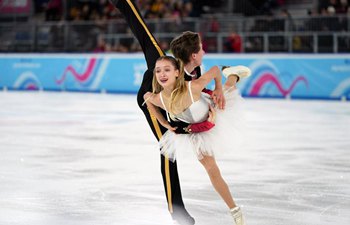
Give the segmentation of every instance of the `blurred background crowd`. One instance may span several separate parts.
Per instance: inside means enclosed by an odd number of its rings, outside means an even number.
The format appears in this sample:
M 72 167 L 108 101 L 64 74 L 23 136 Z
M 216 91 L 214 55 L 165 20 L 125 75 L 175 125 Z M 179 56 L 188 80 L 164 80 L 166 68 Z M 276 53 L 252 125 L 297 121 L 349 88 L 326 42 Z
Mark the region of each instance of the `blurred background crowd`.
M 118 12 L 108 0 L 73 0 L 69 1 L 59 0 L 34 0 L 35 16 L 39 19 L 49 21 L 67 20 L 70 21 L 93 20 L 111 20 L 122 18 Z M 214 1 L 206 0 L 135 0 L 136 3 L 145 19 L 166 18 L 200 17 L 202 13 L 207 13 L 214 8 L 218 8 L 223 7 L 223 0 Z
M 48 21 L 55 21 L 63 19 L 71 21 L 90 20 L 105 20 L 121 18 L 120 14 L 108 0 L 73 0 L 69 1 L 59 0 L 34 0 L 35 14 L 39 18 Z M 214 13 L 227 12 L 227 2 L 230 0 L 218 0 L 214 1 L 208 0 L 135 0 L 136 3 L 145 19 L 165 18 L 199 17 L 205 13 Z M 286 0 L 258 0 L 242 1 L 236 2 L 237 6 L 232 12 L 242 12 L 245 16 L 268 15 L 273 16 L 275 9 L 281 8 L 285 11 L 288 6 L 285 2 L 294 2 Z M 312 8 L 307 9 L 309 14 L 318 15 L 322 15 L 345 14 L 350 13 L 349 0 L 318 0 L 317 6 Z M 294 0 L 300 4 L 314 1 L 301 0 Z
M 350 52 L 349 23 L 350 9 L 348 0 L 199 0 L 135 0 L 141 13 L 164 49 L 168 49 L 169 41 L 180 32 L 190 30 L 201 33 L 204 44 L 204 48 L 208 52 Z M 117 9 L 106 0 L 17 0 L 8 1 L 0 0 L 0 51 L 29 52 L 129 52 L 140 51 L 138 43 L 134 40 Z M 29 5 L 28 11 L 20 13 L 15 9 L 20 3 Z M 11 11 L 11 1 L 13 10 Z

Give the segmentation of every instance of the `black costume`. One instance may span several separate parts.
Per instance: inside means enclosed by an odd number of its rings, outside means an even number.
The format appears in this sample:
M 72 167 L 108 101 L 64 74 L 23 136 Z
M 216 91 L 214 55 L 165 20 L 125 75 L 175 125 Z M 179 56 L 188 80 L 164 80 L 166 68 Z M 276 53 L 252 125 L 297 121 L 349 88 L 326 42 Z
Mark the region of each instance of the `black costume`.
M 152 86 L 153 72 L 155 65 L 157 59 L 165 54 L 153 36 L 148 29 L 148 28 L 140 14 L 138 9 L 132 0 L 110 0 L 114 5 L 124 16 L 130 28 L 140 44 L 146 59 L 148 69 L 144 74 L 141 86 L 137 96 L 138 105 L 142 110 L 155 136 L 159 140 L 163 134 L 168 130 L 161 126 L 155 117 L 151 117 L 146 105 L 142 106 L 144 99 L 143 97 L 146 92 L 152 92 Z M 193 218 L 188 213 L 184 206 L 182 198 L 180 184 L 178 176 L 176 161 L 172 162 L 170 161 L 161 154 L 161 171 L 167 199 L 168 207 L 173 219 L 177 221 L 181 224 L 194 224 L 195 222 Z M 181 122 L 172 122 L 171 125 L 178 128 L 176 132 L 179 133 L 185 133 L 184 128 L 188 126 L 188 124 Z M 200 75 L 200 68 L 197 68 L 197 79 Z M 185 75 L 185 80 L 190 80 L 193 78 Z M 166 112 L 160 109 L 163 114 Z

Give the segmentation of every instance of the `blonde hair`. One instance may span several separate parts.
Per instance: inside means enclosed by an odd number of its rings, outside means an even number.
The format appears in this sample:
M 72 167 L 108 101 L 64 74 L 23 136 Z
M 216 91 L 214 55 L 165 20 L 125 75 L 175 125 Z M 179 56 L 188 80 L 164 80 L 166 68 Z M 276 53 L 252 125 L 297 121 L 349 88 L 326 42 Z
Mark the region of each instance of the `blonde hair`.
M 175 114 L 174 112 L 182 110 L 181 106 L 182 100 L 187 91 L 184 75 L 185 73 L 183 64 L 181 60 L 170 56 L 162 56 L 156 60 L 159 61 L 166 60 L 170 62 L 174 67 L 174 69 L 179 71 L 179 75 L 176 80 L 175 83 L 175 87 L 171 94 L 170 99 L 170 105 L 169 112 L 173 114 Z M 153 94 L 157 94 L 161 92 L 164 88 L 158 83 L 154 70 L 154 74 L 152 82 Z

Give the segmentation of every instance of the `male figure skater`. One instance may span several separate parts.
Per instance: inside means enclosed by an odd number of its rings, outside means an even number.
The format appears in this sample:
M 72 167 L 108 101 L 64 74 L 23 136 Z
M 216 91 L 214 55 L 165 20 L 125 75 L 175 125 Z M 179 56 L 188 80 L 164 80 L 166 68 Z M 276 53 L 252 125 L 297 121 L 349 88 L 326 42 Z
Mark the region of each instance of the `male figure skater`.
M 136 38 L 139 42 L 144 53 L 147 65 L 147 69 L 144 75 L 137 97 L 138 104 L 145 116 L 158 141 L 167 130 L 159 124 L 155 117 L 151 115 L 146 106 L 147 105 L 142 106 L 144 101 L 143 97 L 145 93 L 152 90 L 152 86 L 153 70 L 157 59 L 165 54 L 149 30 L 142 17 L 141 16 L 137 7 L 132 0 L 110 0 L 111 3 L 124 15 L 125 19 Z M 173 163 L 161 154 L 161 169 L 166 196 L 168 204 L 168 209 L 171 214 L 172 218 L 180 224 L 185 225 L 191 225 L 195 224 L 195 220 L 191 217 L 185 208 L 182 198 L 178 174 L 176 161 Z M 173 122 L 171 125 L 178 128 L 175 133 L 184 133 L 189 131 L 196 132 L 201 132 L 209 129 L 214 125 L 207 121 L 206 121 L 202 123 L 190 125 L 182 122 Z M 197 79 L 200 75 L 200 71 L 197 67 Z M 193 78 L 188 76 L 184 79 L 190 80 Z M 163 113 L 166 113 L 162 110 Z

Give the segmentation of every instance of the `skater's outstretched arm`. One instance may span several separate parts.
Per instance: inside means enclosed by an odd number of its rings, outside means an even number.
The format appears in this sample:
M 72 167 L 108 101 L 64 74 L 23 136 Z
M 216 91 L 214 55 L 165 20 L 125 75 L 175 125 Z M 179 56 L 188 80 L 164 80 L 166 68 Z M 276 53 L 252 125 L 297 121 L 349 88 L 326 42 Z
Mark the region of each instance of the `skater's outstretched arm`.
M 174 131 L 178 128 L 176 127 L 172 127 L 167 119 L 164 117 L 159 108 L 162 108 L 162 106 L 159 99 L 159 94 L 154 94 L 150 92 L 147 92 L 144 96 L 144 100 L 145 100 L 144 104 L 146 104 L 148 108 L 152 115 L 154 115 L 160 124 L 164 127 L 171 131 Z

